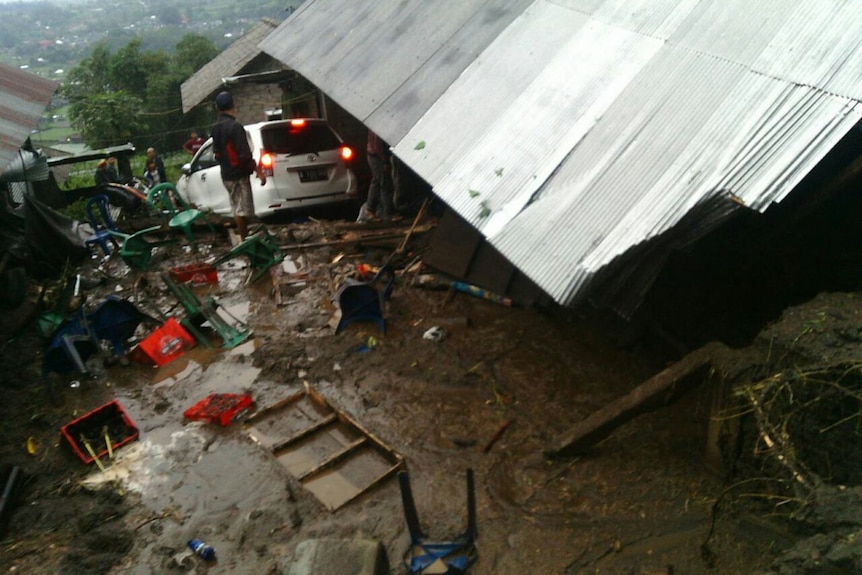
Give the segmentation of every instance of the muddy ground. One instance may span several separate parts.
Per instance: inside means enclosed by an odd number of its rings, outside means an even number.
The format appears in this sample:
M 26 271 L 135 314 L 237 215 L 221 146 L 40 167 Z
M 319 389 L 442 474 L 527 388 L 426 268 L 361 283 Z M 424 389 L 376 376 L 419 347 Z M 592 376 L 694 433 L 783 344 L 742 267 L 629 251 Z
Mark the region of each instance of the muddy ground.
M 748 394 L 732 392 L 747 384 L 754 393 L 766 393 L 763 382 L 811 380 L 786 374 L 825 373 L 843 389 L 856 389 L 840 375 L 855 370 L 862 299 L 854 294 L 830 294 L 788 312 L 749 347 L 716 358 L 712 378 L 681 400 L 624 425 L 586 455 L 559 461 L 538 456 L 573 424 L 678 360 L 646 351 L 660 347 L 619 337 L 618 320 L 593 310 L 517 309 L 458 293 L 410 286 L 413 270 L 399 275 L 387 305 L 385 335 L 372 323 L 356 323 L 335 334 L 333 298 L 341 281 L 354 275 L 358 263 L 381 264 L 399 243 L 374 241 L 288 251 L 287 263 L 275 269 L 293 282 L 282 287 L 283 305 L 277 305 L 270 276 L 248 285 L 249 270 L 243 257 L 219 266 L 219 283 L 194 289 L 200 299 L 210 297 L 253 330 L 253 336 L 234 349 L 196 347 L 166 366 L 105 364 L 99 355 L 87 363 L 92 374 L 52 374 L 56 397 L 50 402 L 40 376 L 43 343 L 31 320 L 38 311 L 31 303 L 3 314 L 0 464 L 21 467 L 24 478 L 0 538 L 0 572 L 41 574 L 286 573 L 297 543 L 311 538 L 374 539 L 383 543 L 393 573 L 407 573 L 403 561 L 409 542 L 398 485 L 394 476 L 334 511 L 292 475 L 273 454 L 251 439 L 241 420 L 226 427 L 184 419 L 182 412 L 211 393 L 247 393 L 261 409 L 310 387 L 403 458 L 411 480 L 421 523 L 430 536 L 446 540 L 466 529 L 465 470 L 475 471 L 479 537 L 475 574 L 657 574 L 859 573 L 858 524 L 847 502 L 862 468 L 848 452 L 857 439 L 858 399 L 852 391 L 835 399 L 845 411 L 827 433 L 804 437 L 815 445 L 828 435 L 831 447 L 800 449 L 794 462 L 813 483 L 803 489 L 767 448 Z M 131 299 L 146 313 L 183 316 L 181 309 L 159 279 L 159 271 L 223 254 L 230 246 L 225 235 L 209 239 L 199 254 L 178 248 L 160 250 L 147 274 L 131 273 L 119 259 L 83 265 L 88 306 L 112 294 Z M 83 463 L 60 436 L 60 426 L 116 398 L 140 430 L 140 439 L 119 448 L 107 472 Z M 282 245 L 327 241 L 351 228 L 313 223 L 269 226 Z M 736 425 L 721 426 L 720 445 L 725 464 L 718 472 L 703 460 L 711 414 Z M 185 542 L 196 536 L 215 547 L 219 561 L 209 564 L 190 556 Z M 427 234 L 417 234 L 395 267 L 415 262 Z M 798 404 L 774 400 L 770 400 L 780 419 Z M 440 341 L 422 338 L 435 325 L 446 335 Z M 843 518 L 827 509 L 838 499 Z M 720 411 L 712 411 L 721 390 Z

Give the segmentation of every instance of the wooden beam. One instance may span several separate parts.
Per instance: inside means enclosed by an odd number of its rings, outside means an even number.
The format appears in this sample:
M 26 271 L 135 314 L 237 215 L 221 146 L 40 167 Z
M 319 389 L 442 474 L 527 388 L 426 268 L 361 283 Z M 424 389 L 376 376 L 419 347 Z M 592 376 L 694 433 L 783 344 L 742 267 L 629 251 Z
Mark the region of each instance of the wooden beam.
M 712 367 L 713 358 L 728 349 L 723 344 L 713 342 L 691 353 L 676 363 L 641 384 L 628 394 L 612 402 L 571 427 L 553 447 L 545 451 L 545 457 L 567 457 L 583 453 L 600 441 L 606 438 L 616 429 L 639 415 L 670 404 L 702 382 Z

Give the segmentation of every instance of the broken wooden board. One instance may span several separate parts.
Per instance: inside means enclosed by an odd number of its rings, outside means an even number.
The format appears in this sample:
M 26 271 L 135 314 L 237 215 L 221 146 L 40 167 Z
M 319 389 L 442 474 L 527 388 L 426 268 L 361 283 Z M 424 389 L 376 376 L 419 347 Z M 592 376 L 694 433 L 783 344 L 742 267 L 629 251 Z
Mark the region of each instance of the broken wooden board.
M 304 487 L 310 491 L 331 511 L 336 510 L 382 483 L 404 467 L 403 458 L 349 416 L 333 407 L 315 390 L 306 383 L 304 390 L 261 410 L 245 420 L 246 432 L 258 443 L 270 452 Z
M 712 366 L 713 356 L 728 349 L 721 343 L 711 343 L 691 353 L 681 360 L 646 381 L 626 395 L 612 402 L 571 427 L 555 445 L 544 452 L 546 457 L 565 457 L 581 454 L 600 441 L 606 438 L 617 428 L 639 415 L 670 404 L 703 381 Z

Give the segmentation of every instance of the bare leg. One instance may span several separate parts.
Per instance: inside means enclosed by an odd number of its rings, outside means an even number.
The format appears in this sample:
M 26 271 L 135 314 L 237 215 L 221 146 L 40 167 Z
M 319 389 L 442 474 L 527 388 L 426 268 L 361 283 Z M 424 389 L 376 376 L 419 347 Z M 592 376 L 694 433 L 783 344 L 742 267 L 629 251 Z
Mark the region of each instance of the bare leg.
M 235 217 L 235 221 L 237 226 L 237 230 L 239 234 L 241 239 L 243 240 L 247 237 L 248 233 L 248 229 L 245 217 L 237 215 Z

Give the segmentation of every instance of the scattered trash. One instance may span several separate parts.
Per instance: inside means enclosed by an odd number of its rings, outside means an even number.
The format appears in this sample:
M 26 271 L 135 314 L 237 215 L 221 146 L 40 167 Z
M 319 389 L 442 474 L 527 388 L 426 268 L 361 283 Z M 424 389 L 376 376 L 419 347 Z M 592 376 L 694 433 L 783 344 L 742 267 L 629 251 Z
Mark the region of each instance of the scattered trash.
M 29 455 L 36 455 L 39 450 L 39 442 L 36 438 L 31 436 L 27 439 L 26 444 L 26 449 Z
M 207 397 L 185 411 L 184 415 L 187 419 L 217 423 L 223 426 L 227 426 L 253 408 L 253 398 L 247 394 L 212 394 Z
M 441 341 L 445 338 L 446 334 L 445 330 L 437 326 L 433 326 L 424 332 L 423 339 L 431 341 Z
M 117 400 L 114 400 L 72 421 L 61 428 L 61 435 L 69 444 L 76 455 L 86 464 L 96 462 L 100 469 L 105 470 L 100 458 L 107 454 L 111 459 L 115 450 L 138 438 L 139 431 L 123 408 Z M 98 449 L 94 448 L 96 444 Z
M 512 424 L 513 420 L 508 420 L 502 425 L 483 448 L 482 452 L 486 454 L 490 451 L 496 442 L 501 438 L 504 433 Z
M 206 561 L 214 561 L 216 558 L 215 548 L 206 544 L 202 541 L 198 539 L 190 539 L 188 543 L 189 548 L 196 554 Z
M 77 389 L 79 388 L 81 384 L 80 381 L 76 380 L 72 380 L 69 384 L 69 387 L 72 389 Z
M 513 306 L 513 301 L 509 298 L 471 284 L 442 277 L 435 274 L 420 274 L 414 278 L 412 285 L 419 287 L 424 287 L 432 289 L 448 289 L 469 294 L 480 298 L 507 306 Z

